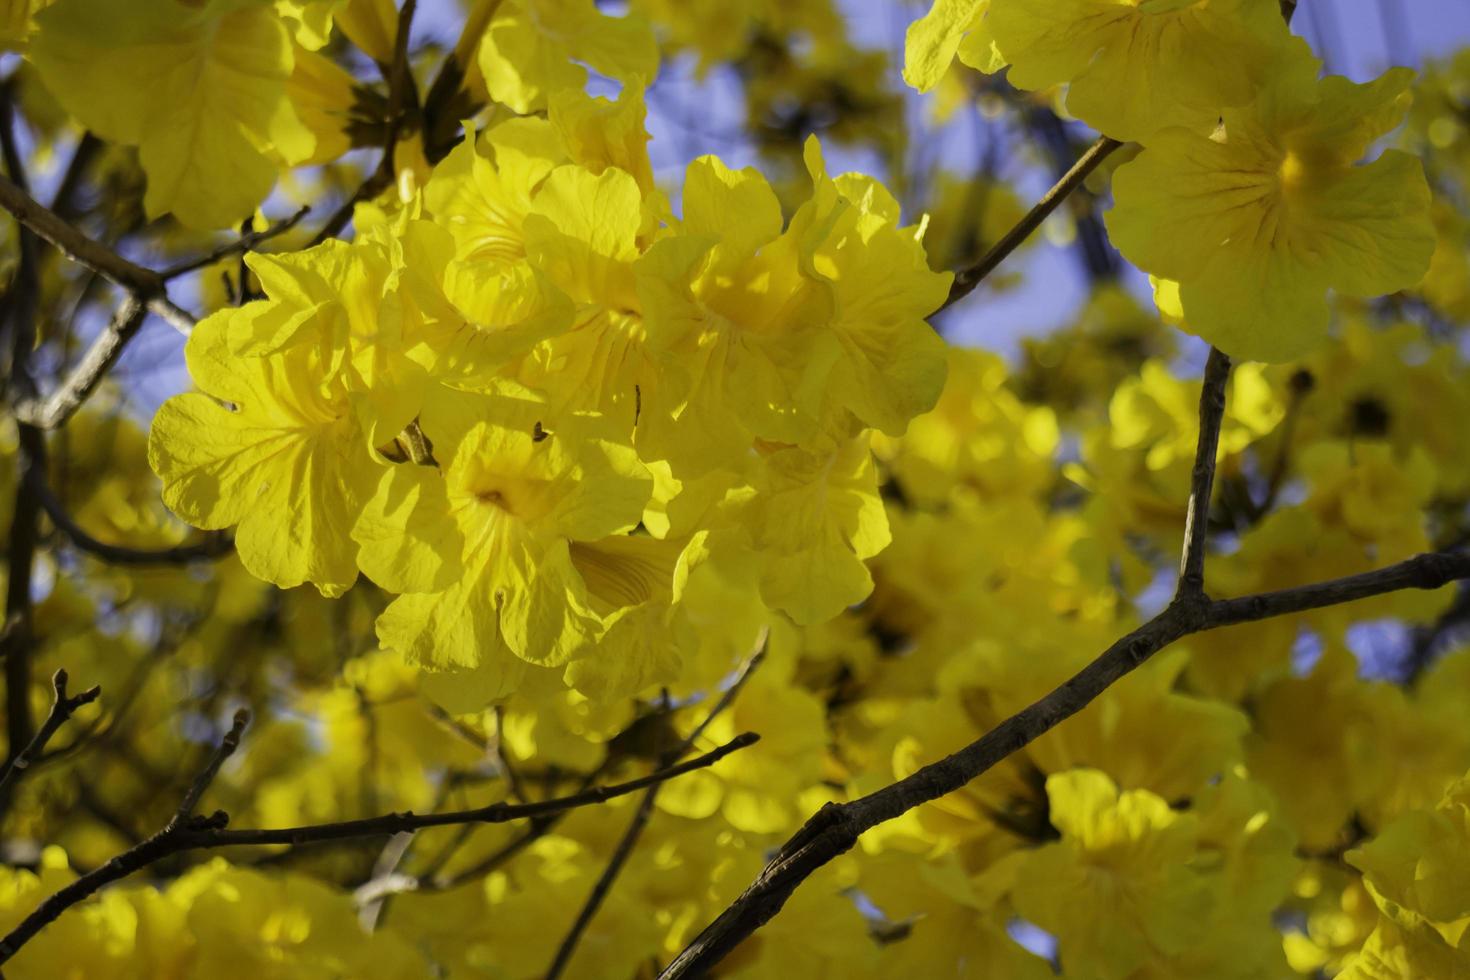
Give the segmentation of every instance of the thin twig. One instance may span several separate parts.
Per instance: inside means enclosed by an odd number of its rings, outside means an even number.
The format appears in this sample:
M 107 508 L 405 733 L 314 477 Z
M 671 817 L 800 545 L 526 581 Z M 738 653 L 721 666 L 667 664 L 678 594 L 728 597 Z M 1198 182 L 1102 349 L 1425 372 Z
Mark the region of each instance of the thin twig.
M 983 257 L 973 265 L 956 273 L 949 295 L 936 314 L 952 306 L 967 296 L 1042 224 L 1045 219 L 1067 198 L 1106 157 L 1124 144 L 1109 137 L 1101 136 L 1093 143 L 1076 162 L 1017 224 L 989 249 Z
M 639 803 L 632 820 L 622 836 L 609 860 L 560 945 L 545 976 L 545 980 L 559 980 L 570 961 L 580 939 L 608 894 L 626 862 L 631 856 L 638 840 L 649 821 L 656 799 L 659 786 L 655 785 L 646 791 Z
M 143 325 L 147 311 L 145 301 L 133 294 L 128 294 L 106 327 L 99 333 L 83 356 L 56 390 L 43 399 L 29 398 L 18 401 L 14 407 L 16 418 L 45 431 L 61 428 L 83 404 L 122 354 L 125 347 Z
M 222 810 L 205 817 L 187 815 L 233 748 L 243 724 L 238 714 L 236 723 L 186 795 L 185 801 L 165 829 L 52 894 L 0 941 L 0 965 L 9 960 L 31 938 L 69 908 L 106 886 L 162 859 L 184 852 L 234 846 L 295 845 L 352 838 L 386 836 L 430 827 L 474 823 L 499 823 L 540 816 L 603 802 L 713 764 L 728 755 L 759 741 L 755 733 L 745 733 L 701 756 L 624 783 L 595 787 L 569 796 L 526 804 L 496 803 L 482 808 L 433 814 L 393 813 L 363 819 L 290 828 L 228 831 L 228 816 Z
M 56 214 L 36 201 L 12 180 L 0 177 L 0 205 L 22 223 L 76 262 L 93 270 L 142 299 L 148 300 L 165 295 L 164 281 L 156 272 L 133 263 L 113 250 L 90 238 Z
M 21 753 L 35 732 L 30 699 L 34 647 L 31 587 L 39 521 L 39 501 L 23 483 L 26 475 L 45 468 L 46 446 L 43 433 L 22 421 L 17 424 L 19 448 L 17 467 L 22 479 L 15 492 L 7 538 L 4 631 L 0 646 L 4 659 L 7 754 L 11 760 Z M 6 399 L 30 397 L 35 391 L 29 360 L 35 345 L 40 286 L 39 245 L 37 234 L 21 220 L 18 230 L 19 266 L 0 303 L 0 326 L 9 334 L 8 375 L 3 381 Z M 0 189 L 10 188 L 29 201 L 27 176 L 16 140 L 14 111 L 16 76 L 12 73 L 0 86 L 0 152 L 8 177 Z
M 545 980 L 558 980 L 569 964 L 579 941 L 607 896 L 625 864 L 631 856 L 639 838 L 649 822 L 661 784 L 656 784 L 648 789 L 640 802 L 630 823 L 561 943 L 545 976 Z M 758 648 L 735 679 L 691 733 L 676 746 L 661 757 L 660 764 L 666 765 L 680 757 L 692 747 L 708 727 L 733 701 L 765 656 L 765 638 L 763 634 Z
M 23 422 L 17 426 L 20 478 L 16 491 L 6 552 L 5 631 L 0 640 L 0 650 L 4 656 L 7 749 L 12 758 L 28 744 L 34 732 L 30 698 L 34 644 L 31 590 L 41 502 L 30 486 L 34 474 L 45 471 L 46 447 L 43 432 Z M 17 365 L 23 376 L 24 362 Z
M 1199 432 L 1186 517 L 1177 591 L 1178 596 L 1202 595 L 1204 587 L 1204 565 L 1208 528 L 1208 517 L 1216 468 L 1220 432 L 1226 405 L 1226 390 L 1230 369 L 1230 358 L 1217 348 L 1211 347 L 1204 373 L 1199 408 Z
M 199 543 L 160 549 L 139 549 L 102 542 L 91 535 L 73 519 L 39 472 L 31 471 L 32 487 L 42 507 L 55 525 L 75 547 L 108 564 L 128 566 L 164 566 L 189 564 L 198 561 L 213 561 L 231 553 L 234 546 L 233 537 L 226 533 L 214 533 Z
M 176 263 L 161 270 L 158 274 L 165 282 L 206 267 L 224 258 L 253 251 L 261 244 L 294 228 L 310 211 L 310 205 L 304 205 L 291 216 L 258 231 L 249 231 L 241 235 L 237 240 L 220 245 L 203 255 Z
M 17 778 L 41 755 L 52 736 L 80 707 L 93 702 L 100 696 L 101 687 L 95 686 L 75 696 L 67 696 L 68 675 L 64 669 L 58 669 L 52 677 L 54 700 L 48 716 L 27 745 L 7 761 L 0 773 L 0 799 L 4 799 L 12 780 Z
M 192 817 L 201 797 L 211 784 L 226 760 L 237 750 L 250 717 L 249 711 L 243 708 L 236 711 L 230 728 L 211 755 L 205 767 L 190 785 L 165 831 L 182 826 Z

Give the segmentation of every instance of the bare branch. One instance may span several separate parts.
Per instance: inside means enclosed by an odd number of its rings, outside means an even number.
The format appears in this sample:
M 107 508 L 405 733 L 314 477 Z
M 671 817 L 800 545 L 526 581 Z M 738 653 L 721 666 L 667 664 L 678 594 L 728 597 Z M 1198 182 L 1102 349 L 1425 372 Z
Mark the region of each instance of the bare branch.
M 127 298 L 61 386 L 46 399 L 23 398 L 14 407 L 20 421 L 48 430 L 63 425 L 88 397 L 142 325 L 146 312 L 153 312 L 186 335 L 194 327 L 194 318 L 168 298 L 164 278 L 158 273 L 138 265 L 91 238 L 34 199 L 15 181 L 0 177 L 0 205 L 13 214 L 20 223 L 76 261 L 127 290 Z
M 258 231 L 250 231 L 243 234 L 235 241 L 223 244 L 198 257 L 182 261 L 161 270 L 158 274 L 165 282 L 206 267 L 224 258 L 253 251 L 261 244 L 294 228 L 311 210 L 309 205 L 304 205 L 290 217 Z
M 967 296 L 1042 224 L 1045 219 L 1067 198 L 1106 157 L 1123 144 L 1109 137 L 1101 136 L 1091 145 L 1078 160 L 1016 225 L 997 242 L 972 266 L 957 272 L 948 297 L 935 314 L 949 308 Z
M 43 399 L 29 398 L 17 402 L 13 409 L 18 419 L 39 429 L 50 431 L 63 426 L 81 406 L 121 355 L 124 348 L 141 327 L 147 312 L 146 304 L 134 294 L 125 298 L 109 323 L 96 337 L 87 351 L 56 390 Z
M 426 814 L 396 813 L 350 821 L 272 830 L 215 831 L 196 840 L 191 846 L 198 848 L 213 848 L 238 845 L 299 844 L 367 836 L 383 836 L 431 827 L 475 823 L 500 823 L 552 814 L 582 806 L 600 803 L 713 764 L 728 754 L 755 743 L 759 737 L 753 733 L 744 733 L 710 752 L 684 762 L 623 783 L 595 787 L 564 797 L 521 804 L 498 803 L 475 809 Z
M 1331 606 L 1405 589 L 1435 589 L 1456 580 L 1470 578 L 1470 552 L 1424 554 L 1376 571 L 1282 591 L 1215 601 L 1203 594 L 1202 574 L 1195 585 L 1189 584 L 1191 575 L 1202 569 L 1205 526 L 1229 364 L 1225 355 L 1212 351 L 1201 392 L 1201 431 L 1192 484 L 1191 515 L 1179 592 L 1163 612 L 1113 643 L 1108 649 L 1056 689 L 951 755 L 873 793 L 848 802 L 826 804 L 780 849 L 751 885 L 681 952 L 660 975 L 660 980 L 704 976 L 731 951 L 778 912 L 799 885 L 828 862 L 852 848 L 864 832 L 964 786 L 1090 704 L 1110 686 L 1170 644 L 1187 635 L 1240 623 Z
M 101 688 L 95 686 L 75 696 L 67 696 L 68 675 L 64 669 L 58 669 L 53 676 L 54 701 L 47 717 L 32 739 L 22 750 L 11 757 L 0 771 L 0 799 L 5 799 L 13 779 L 17 779 L 42 753 L 53 735 L 80 707 L 93 702 L 100 696 Z
M 1380 569 L 1314 584 L 1235 598 L 1211 601 L 1206 605 L 1204 625 L 1194 632 L 1330 607 L 1407 589 L 1433 590 L 1470 577 L 1470 551 L 1425 553 Z
M 645 792 L 631 821 L 569 930 L 561 942 L 545 976 L 545 980 L 559 980 L 570 962 L 579 940 L 594 917 L 626 862 L 631 856 L 638 840 L 649 821 L 659 788 L 656 784 Z
M 655 784 L 648 789 L 639 804 L 633 818 L 558 949 L 544 980 L 557 980 L 569 964 L 577 945 L 633 851 L 650 818 L 661 784 Z M 681 743 L 661 757 L 661 765 L 667 765 L 681 756 L 694 745 L 708 727 L 734 700 L 765 656 L 765 639 L 763 635 L 758 649 L 704 718 Z
M 31 477 L 32 487 L 42 507 L 55 525 L 77 548 L 108 564 L 130 566 L 183 565 L 198 561 L 213 561 L 231 553 L 234 546 L 233 538 L 225 533 L 215 533 L 198 543 L 162 549 L 139 549 L 105 543 L 97 539 L 76 523 L 43 478 L 43 474 L 33 471 Z
M 222 765 L 237 749 L 250 719 L 250 712 L 243 708 L 236 711 L 231 727 L 211 755 L 208 762 L 188 788 L 174 816 L 167 826 L 165 832 L 183 825 L 192 817 L 200 799 L 213 781 Z
M 1199 409 L 1199 433 L 1187 510 L 1177 591 L 1179 596 L 1202 595 L 1204 585 L 1204 564 L 1208 526 L 1208 517 L 1216 468 L 1220 432 L 1226 405 L 1226 389 L 1231 365 L 1229 357 L 1216 348 L 1211 347 L 1204 374 Z
M 0 965 L 9 960 L 30 939 L 69 908 L 106 886 L 158 861 L 182 852 L 248 845 L 295 845 L 352 838 L 387 836 L 431 827 L 472 823 L 499 823 L 551 814 L 616 798 L 713 764 L 733 752 L 755 743 L 760 737 L 746 732 L 706 754 L 627 782 L 591 788 L 569 796 L 524 804 L 498 803 L 476 809 L 420 815 L 404 812 L 344 822 L 265 830 L 227 830 L 228 816 L 221 810 L 207 816 L 194 816 L 190 813 L 224 761 L 234 751 L 248 716 L 239 712 L 230 731 L 189 790 L 174 817 L 164 829 L 51 895 L 0 941 Z
M 0 177 L 0 204 L 23 224 L 75 261 L 91 269 L 145 301 L 165 295 L 164 281 L 158 273 L 133 263 L 113 250 L 90 238 L 66 221 L 33 199 L 13 181 Z
M 33 474 L 44 471 L 46 455 L 45 436 L 33 426 L 18 424 L 20 481 L 16 491 L 6 551 L 5 629 L 0 645 L 4 658 L 7 750 L 12 758 L 28 744 L 34 733 L 31 701 L 33 638 L 31 589 L 38 532 L 40 502 L 30 486 Z

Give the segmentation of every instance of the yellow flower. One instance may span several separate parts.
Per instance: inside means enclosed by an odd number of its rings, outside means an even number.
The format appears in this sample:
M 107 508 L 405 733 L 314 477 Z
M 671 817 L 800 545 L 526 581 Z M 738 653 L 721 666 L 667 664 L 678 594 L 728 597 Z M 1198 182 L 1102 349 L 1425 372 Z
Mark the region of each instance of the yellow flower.
M 1004 60 L 995 49 L 986 15 L 991 0 L 936 0 L 929 12 L 909 26 L 906 35 L 903 77 L 909 85 L 921 92 L 928 92 L 940 82 L 956 56 L 966 65 L 988 73 L 998 71 L 1004 64 Z
M 658 53 L 652 32 L 644 18 L 634 15 L 616 17 L 601 13 L 593 0 L 506 0 L 497 11 L 479 48 L 479 62 L 491 99 L 522 115 L 544 108 L 550 95 L 564 89 L 582 89 L 587 79 L 586 65 L 619 82 L 651 82 L 657 70 Z
M 1304 353 L 1324 337 L 1330 317 L 1324 294 L 1331 288 L 1355 296 L 1374 296 L 1412 286 L 1423 276 L 1435 245 L 1428 191 L 1418 159 L 1391 149 L 1367 165 L 1356 165 L 1374 139 L 1393 128 L 1404 114 L 1412 71 L 1396 68 L 1370 84 L 1358 85 L 1336 76 L 1319 81 L 1297 68 L 1278 80 L 1249 108 L 1223 110 L 1223 124 L 1211 137 L 1183 128 L 1166 129 L 1148 139 L 1145 151 L 1114 174 L 1115 207 L 1105 215 L 1111 238 L 1124 255 L 1150 273 L 1175 282 L 1186 328 L 1238 358 L 1279 361 Z
M 1276 794 L 1287 817 L 1308 849 L 1325 850 L 1337 845 L 1359 802 L 1371 796 L 1381 783 L 1386 762 L 1377 732 L 1379 723 L 1378 692 L 1356 677 L 1356 660 L 1345 650 L 1335 647 L 1325 652 L 1308 677 L 1282 677 L 1261 692 L 1255 702 L 1256 732 L 1247 738 L 1247 764 L 1252 775 Z M 1303 704 L 1312 704 L 1312 712 L 1301 711 Z
M 1276 0 L 992 0 L 987 25 L 1002 59 L 1011 63 L 1006 78 L 1018 88 L 1035 91 L 1067 83 L 1067 110 L 1104 133 L 1120 140 L 1144 140 L 1164 127 L 1212 125 L 1222 108 L 1249 104 L 1273 60 L 1282 56 L 1289 37 Z
M 424 475 L 423 497 L 415 502 L 404 549 L 432 542 L 436 557 L 449 570 L 441 575 L 434 561 L 395 561 L 393 537 L 377 535 L 386 547 L 377 564 L 401 569 L 395 587 L 405 590 L 380 617 L 377 632 L 383 645 L 425 665 L 441 668 L 486 668 L 502 694 L 515 689 L 525 663 L 561 667 L 597 633 L 599 624 L 586 583 L 573 561 L 571 546 L 624 532 L 637 523 L 652 484 L 630 450 L 567 426 L 557 426 L 553 435 L 481 422 L 468 429 L 446 467 L 441 487 L 433 474 Z
M 865 425 L 898 436 L 913 417 L 933 407 L 943 387 L 946 370 L 945 345 L 925 320 L 947 297 L 952 275 L 931 272 L 916 229 L 899 227 L 899 207 L 893 196 L 873 179 L 859 175 L 828 176 L 818 141 L 813 137 L 807 140 L 803 155 L 813 182 L 813 197 L 793 215 L 788 232 L 801 237 L 805 273 L 828 285 L 834 302 L 831 324 L 816 334 L 808 375 L 818 366 L 830 363 L 830 376 L 818 381 L 834 409 L 848 411 Z
M 806 378 L 812 334 L 831 318 L 832 302 L 827 290 L 801 272 L 796 236 L 782 233 L 781 207 L 766 180 L 751 168 L 733 172 L 712 156 L 692 161 L 687 171 L 679 237 L 655 243 L 638 265 L 638 292 L 649 327 L 668 344 L 668 370 L 675 383 L 645 393 L 647 411 L 640 420 L 638 449 L 650 458 L 667 459 L 681 477 L 735 464 L 757 438 L 796 443 L 809 439 L 819 423 L 820 396 Z
M 764 458 L 754 494 L 741 516 L 766 564 L 761 579 L 761 594 L 768 605 L 786 612 L 799 624 L 820 623 L 865 598 L 872 589 L 872 578 L 864 563 L 888 545 L 890 538 L 886 515 L 878 492 L 875 467 L 866 435 L 815 453 L 795 447 L 776 448 Z
M 1432 935 L 1421 930 L 1404 929 L 1387 919 L 1382 918 L 1359 952 L 1337 976 L 1338 980 L 1419 980 L 1431 977 L 1446 980 L 1465 980 L 1470 977 L 1470 957 L 1463 952 L 1449 948 Z
M 1457 961 L 1470 968 L 1470 774 L 1452 783 L 1435 809 L 1410 811 L 1397 819 L 1366 844 L 1347 853 L 1344 860 L 1364 873 L 1364 883 L 1383 914 L 1405 932 L 1422 932 L 1437 936 L 1449 949 L 1458 951 Z
M 144 204 L 150 217 L 170 212 L 190 228 L 230 227 L 251 214 L 275 183 L 278 159 L 290 163 L 310 157 L 316 140 L 297 118 L 285 94 L 294 59 L 289 34 L 278 12 L 264 0 L 218 0 L 189 4 L 163 0 L 118 4 L 108 0 L 61 0 L 40 13 L 29 53 L 49 89 L 74 117 L 106 139 L 136 147 L 148 182 Z
M 355 516 L 379 478 L 379 468 L 370 454 L 344 386 L 328 380 L 316 352 L 303 346 L 262 358 L 235 358 L 227 349 L 226 328 L 233 311 L 223 311 L 197 325 L 185 350 L 189 372 L 203 393 L 180 394 L 163 404 L 152 423 L 148 461 L 164 483 L 164 500 L 175 513 L 195 526 L 219 530 L 238 523 L 235 546 L 248 571 L 285 589 L 311 581 L 325 596 L 342 594 L 356 579 L 355 548 L 349 533 Z
M 1205 939 L 1213 897 L 1206 879 L 1186 864 L 1196 851 L 1199 828 L 1196 816 L 1174 812 L 1162 798 L 1143 790 L 1119 791 L 1108 776 L 1095 770 L 1081 769 L 1047 777 L 1052 822 L 1062 839 L 1034 851 L 1019 872 L 1012 895 L 1017 911 L 1024 918 L 1059 936 L 1061 957 L 1075 975 L 1110 980 L 1128 977 L 1154 957 L 1179 955 Z

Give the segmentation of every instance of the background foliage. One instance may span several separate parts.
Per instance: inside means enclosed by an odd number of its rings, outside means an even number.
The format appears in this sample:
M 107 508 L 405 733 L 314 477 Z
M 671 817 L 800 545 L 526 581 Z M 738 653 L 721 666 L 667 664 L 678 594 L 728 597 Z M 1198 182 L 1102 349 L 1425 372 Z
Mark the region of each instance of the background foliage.
M 1283 4 L 1249 1 L 938 0 L 929 11 L 903 4 L 522 0 L 396 6 L 388 0 L 0 0 L 5 160 L 3 266 L 6 769 L 1 777 L 0 960 L 8 977 L 969 976 L 1108 978 L 1470 977 L 1470 470 L 1470 54 L 1343 80 L 1329 6 Z M 1391 56 L 1413 47 L 1390 12 L 1382 33 Z

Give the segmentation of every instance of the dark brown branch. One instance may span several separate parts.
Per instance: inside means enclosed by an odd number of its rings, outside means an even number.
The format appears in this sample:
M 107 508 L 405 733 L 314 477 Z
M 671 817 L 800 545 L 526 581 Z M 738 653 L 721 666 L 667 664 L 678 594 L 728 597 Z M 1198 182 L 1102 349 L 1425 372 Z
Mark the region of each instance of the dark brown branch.
M 32 937 L 67 909 L 90 896 L 102 887 L 181 850 L 191 834 L 224 827 L 229 819 L 221 810 L 208 817 L 194 817 L 192 811 L 225 759 L 234 751 L 250 715 L 243 710 L 236 714 L 232 728 L 212 754 L 208 763 L 191 784 L 176 814 L 162 830 L 85 875 L 81 876 L 46 899 L 0 942 L 0 965 L 8 961 Z
M 18 778 L 42 753 L 53 735 L 79 708 L 96 700 L 101 692 L 100 687 L 95 686 L 75 696 L 69 696 L 67 692 L 68 676 L 64 669 L 57 669 L 52 679 L 54 700 L 48 716 L 27 745 L 7 761 L 0 773 L 0 800 L 7 799 L 12 780 Z
M 238 748 L 245 729 L 250 721 L 250 712 L 243 708 L 236 711 L 230 728 L 211 755 L 206 765 L 190 785 L 173 817 L 165 828 L 165 832 L 181 827 L 191 818 L 203 794 L 213 782 L 223 764 Z
M 7 540 L 4 628 L 0 649 L 4 656 L 7 758 L 13 761 L 29 743 L 34 732 L 31 700 L 33 638 L 31 588 L 35 553 L 39 531 L 39 501 L 23 482 L 30 473 L 44 470 L 47 450 L 43 433 L 21 421 L 17 426 L 19 453 L 16 463 L 21 479 L 16 488 Z M 3 388 L 8 399 L 29 397 L 35 391 L 29 361 L 34 346 L 41 280 L 38 236 L 23 222 L 18 223 L 19 265 L 0 302 L 0 328 L 8 332 L 9 362 Z M 4 184 L 28 199 L 28 181 L 15 136 L 15 74 L 0 83 L 0 152 L 9 180 Z M 0 792 L 0 809 L 8 805 L 8 794 Z
M 1199 432 L 1186 517 L 1178 583 L 1178 596 L 1202 595 L 1204 586 L 1204 565 L 1208 527 L 1208 517 L 1216 468 L 1220 432 L 1226 405 L 1226 390 L 1230 369 L 1230 358 L 1215 347 L 1211 347 L 1204 373 L 1199 409 Z
M 1116 642 L 1094 661 L 1049 694 L 952 755 L 870 795 L 846 803 L 825 805 L 784 845 L 745 892 L 689 944 L 661 975 L 660 980 L 701 976 L 778 911 L 800 883 L 825 864 L 850 849 L 864 831 L 962 787 L 1088 705 L 1108 687 L 1180 637 L 1230 625 L 1326 607 L 1405 589 L 1433 589 L 1470 576 L 1470 553 L 1430 553 L 1371 572 L 1307 586 L 1215 602 L 1200 595 L 1179 597 L 1161 614 Z
M 1194 632 L 1330 607 L 1407 589 L 1434 590 L 1456 581 L 1470 578 L 1470 552 L 1438 552 L 1419 555 L 1384 568 L 1314 584 L 1236 598 L 1211 601 L 1207 605 L 1205 623 Z
M 569 930 L 563 939 L 545 976 L 545 980 L 558 980 L 569 964 L 576 947 L 633 851 L 650 818 L 661 784 L 655 784 L 646 791 L 631 821 Z M 708 727 L 734 700 L 765 656 L 764 640 L 761 647 L 750 659 L 740 673 L 692 732 L 674 748 L 661 757 L 660 765 L 667 765 L 680 757 L 694 745 Z
M 423 100 L 422 115 L 423 146 L 426 159 L 431 165 L 439 163 L 459 141 L 462 121 L 476 116 L 483 105 L 469 93 L 464 84 L 468 64 L 473 61 L 477 48 L 501 4 L 501 0 L 477 0 L 468 11 L 457 43 L 444 59 Z
M 580 939 L 608 894 L 626 862 L 631 856 L 638 840 L 650 819 L 659 788 L 657 784 L 645 792 L 639 803 L 632 820 L 617 844 L 611 857 L 580 910 L 570 929 L 564 937 L 545 976 L 545 980 L 558 980 L 563 974 L 570 961 Z
M 295 845 L 351 838 L 386 836 L 430 827 L 474 823 L 499 823 L 546 815 L 606 801 L 714 764 L 729 754 L 759 741 L 755 733 L 745 733 L 701 756 L 624 783 L 591 788 L 569 796 L 526 804 L 499 803 L 476 809 L 419 815 L 407 812 L 343 822 L 277 829 L 228 831 L 228 816 L 220 810 L 206 817 L 187 815 L 237 743 L 244 720 L 237 714 L 236 723 L 190 789 L 176 815 L 163 830 L 53 894 L 0 941 L 0 965 L 9 960 L 25 943 L 69 908 L 104 887 L 160 860 L 184 852 L 234 846 Z
M 1079 186 L 1106 157 L 1124 144 L 1103 135 L 1093 143 L 1076 162 L 1017 224 L 998 241 L 973 265 L 956 273 L 949 295 L 936 314 L 954 305 L 967 296 L 1042 224 L 1045 219 Z
M 310 205 L 304 205 L 290 217 L 258 231 L 247 231 L 236 240 L 220 245 L 204 255 L 177 263 L 161 270 L 158 274 L 165 282 L 206 267 L 224 258 L 253 251 L 261 244 L 294 228 L 310 211 Z
M 44 471 L 46 449 L 44 435 L 33 426 L 18 424 L 20 478 L 18 482 L 8 538 L 4 636 L 0 640 L 0 650 L 3 654 L 6 691 L 6 725 L 8 753 L 12 759 L 29 743 L 33 733 L 33 720 L 30 700 L 32 677 L 33 634 L 31 589 L 41 503 L 29 484 L 34 474 Z M 24 376 L 24 361 L 16 365 L 19 375 Z
M 127 566 L 169 566 L 216 560 L 232 552 L 234 544 L 233 538 L 225 533 L 215 533 L 199 543 L 160 549 L 139 549 L 110 544 L 98 540 L 77 524 L 43 478 L 42 474 L 33 471 L 31 478 L 32 488 L 42 507 L 55 525 L 75 547 L 108 564 Z

